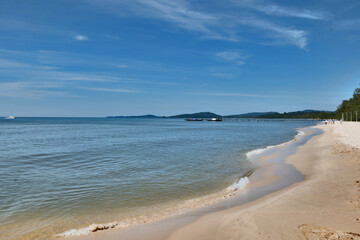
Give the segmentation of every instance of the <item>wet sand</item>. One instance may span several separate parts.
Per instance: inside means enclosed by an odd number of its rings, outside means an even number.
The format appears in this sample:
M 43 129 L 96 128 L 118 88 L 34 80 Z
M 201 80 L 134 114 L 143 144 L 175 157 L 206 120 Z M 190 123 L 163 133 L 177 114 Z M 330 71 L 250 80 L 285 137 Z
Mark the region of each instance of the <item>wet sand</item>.
M 180 239 L 360 239 L 360 150 L 355 147 L 360 146 L 360 135 L 355 135 L 360 130 L 360 123 L 336 123 L 335 125 L 319 126 L 315 127 L 322 129 L 324 133 L 311 139 L 293 155 L 287 158 L 287 162 L 293 165 L 306 176 L 304 180 L 279 191 L 270 194 L 260 199 L 241 206 L 207 215 L 194 222 L 174 231 L 167 239 L 175 240 Z
M 360 226 L 357 220 L 353 220 L 353 227 L 344 220 L 350 217 L 348 213 L 356 214 L 352 208 L 354 204 L 344 200 L 349 198 L 348 189 L 343 187 L 344 177 L 349 175 L 353 183 L 351 187 L 354 187 L 356 177 L 359 176 L 359 169 L 349 168 L 349 164 L 356 164 L 356 153 L 346 164 L 337 160 L 343 157 L 341 152 L 348 147 L 336 141 L 334 131 L 334 126 L 317 126 L 309 136 L 310 140 L 304 138 L 291 144 L 269 151 L 273 155 L 268 155 L 260 161 L 261 168 L 254 172 L 251 178 L 251 182 L 246 189 L 233 198 L 213 205 L 171 218 L 126 229 L 104 231 L 93 233 L 87 236 L 65 238 L 69 239 L 168 239 L 261 239 L 265 238 L 282 239 L 305 239 L 315 232 L 319 232 L 319 225 L 321 230 L 328 233 L 327 227 L 349 232 L 356 230 L 355 226 Z M 333 227 L 337 225 L 321 224 L 330 219 L 342 225 L 338 228 Z M 323 134 L 316 136 L 322 131 L 318 129 L 324 130 Z M 354 171 L 350 175 L 346 171 Z M 351 180 L 346 177 L 346 182 Z

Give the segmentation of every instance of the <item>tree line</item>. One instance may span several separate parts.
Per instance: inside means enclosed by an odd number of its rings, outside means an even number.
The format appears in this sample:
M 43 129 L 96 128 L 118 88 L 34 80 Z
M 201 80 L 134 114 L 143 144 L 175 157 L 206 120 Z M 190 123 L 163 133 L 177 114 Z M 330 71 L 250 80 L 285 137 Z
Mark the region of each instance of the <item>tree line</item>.
M 347 120 L 351 121 L 355 121 L 356 115 L 356 110 L 358 113 L 358 119 L 360 119 L 360 88 L 356 88 L 353 93 L 353 97 L 347 100 L 343 100 L 341 104 L 337 107 L 336 113 L 336 117 L 340 119 L 342 116 L 343 113 L 344 115 L 344 120 L 346 120 L 346 113 L 348 113 L 348 115 Z

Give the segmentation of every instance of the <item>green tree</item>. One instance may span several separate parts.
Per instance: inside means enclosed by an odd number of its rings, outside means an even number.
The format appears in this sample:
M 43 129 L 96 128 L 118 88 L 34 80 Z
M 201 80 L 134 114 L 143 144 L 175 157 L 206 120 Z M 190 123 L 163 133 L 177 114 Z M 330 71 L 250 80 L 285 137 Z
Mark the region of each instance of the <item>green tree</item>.
M 336 113 L 337 117 L 340 118 L 342 113 L 346 114 L 347 111 L 348 115 L 348 120 L 352 121 L 355 120 L 355 116 L 356 110 L 358 113 L 360 117 L 360 88 L 356 88 L 353 93 L 353 97 L 347 100 L 343 100 L 341 104 L 338 107 Z M 345 115 L 344 118 L 346 118 Z M 351 117 L 352 115 L 352 119 Z

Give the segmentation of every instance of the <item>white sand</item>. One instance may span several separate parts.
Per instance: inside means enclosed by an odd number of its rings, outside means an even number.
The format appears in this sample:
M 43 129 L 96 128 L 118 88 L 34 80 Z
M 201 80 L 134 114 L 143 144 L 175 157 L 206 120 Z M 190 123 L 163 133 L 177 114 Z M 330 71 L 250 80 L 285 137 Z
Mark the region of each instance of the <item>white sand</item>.
M 339 140 L 340 140 L 344 143 L 354 147 L 360 148 L 360 122 L 344 122 L 341 124 L 337 121 L 334 128 L 335 129 L 334 133 L 338 134 Z M 333 124 L 329 126 L 333 127 Z

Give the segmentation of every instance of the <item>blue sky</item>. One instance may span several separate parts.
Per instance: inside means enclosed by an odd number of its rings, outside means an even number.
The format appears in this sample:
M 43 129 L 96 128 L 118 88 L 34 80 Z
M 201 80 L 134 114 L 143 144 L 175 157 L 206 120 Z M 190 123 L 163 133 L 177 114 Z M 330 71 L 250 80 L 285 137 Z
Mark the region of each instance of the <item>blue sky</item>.
M 222 114 L 232 114 L 256 111 L 288 111 L 308 109 L 335 110 L 342 100 L 351 97 L 353 89 L 360 86 L 360 2 L 356 0 L 305 0 L 301 1 L 245 0 L 83 0 L 76 1 L 66 0 L 53 1 L 37 0 L 2 0 L 0 4 L 0 116 L 10 115 L 21 116 L 90 116 L 154 114 L 159 115 L 170 115 L 187 112 L 210 111 Z

